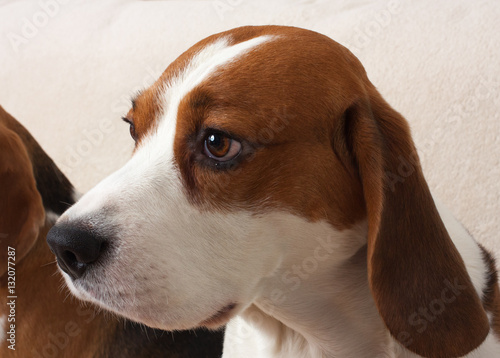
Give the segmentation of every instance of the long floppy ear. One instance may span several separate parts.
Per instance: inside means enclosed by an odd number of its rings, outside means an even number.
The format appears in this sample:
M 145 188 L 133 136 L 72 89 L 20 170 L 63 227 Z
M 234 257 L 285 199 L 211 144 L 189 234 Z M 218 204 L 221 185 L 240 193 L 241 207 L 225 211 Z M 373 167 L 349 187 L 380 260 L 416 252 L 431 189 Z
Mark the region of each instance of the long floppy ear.
M 0 250 L 0 262 L 4 263 L 0 269 L 0 278 L 7 271 L 8 247 L 15 249 L 15 263 L 19 262 L 30 250 L 35 243 L 40 229 L 43 225 L 45 220 L 45 214 L 41 197 L 37 189 L 32 167 L 26 148 L 18 135 L 0 122 Z
M 359 172 L 364 194 L 368 219 L 368 253 L 367 258 L 369 283 L 377 308 L 391 334 L 408 349 L 424 357 L 457 357 L 465 355 L 481 344 L 490 331 L 488 319 L 461 258 L 441 220 L 424 177 L 408 125 L 404 118 L 387 104 L 370 83 L 365 98 L 361 99 L 347 110 L 344 121 L 347 144 Z

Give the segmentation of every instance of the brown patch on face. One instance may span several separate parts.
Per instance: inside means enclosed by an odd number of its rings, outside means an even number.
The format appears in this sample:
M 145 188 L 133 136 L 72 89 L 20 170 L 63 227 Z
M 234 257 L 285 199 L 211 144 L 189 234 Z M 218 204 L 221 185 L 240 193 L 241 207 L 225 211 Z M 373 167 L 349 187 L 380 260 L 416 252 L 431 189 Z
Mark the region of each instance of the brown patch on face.
M 197 43 L 182 54 L 170 64 L 157 81 L 151 86 L 145 90 L 140 92 L 133 100 L 133 106 L 127 114 L 125 118 L 133 122 L 137 139 L 137 144 L 140 144 L 145 135 L 155 128 L 162 112 L 162 105 L 164 105 L 162 96 L 165 86 L 185 69 L 188 65 L 191 59 L 203 48 L 226 34 L 224 33 L 213 35 Z M 254 37 L 259 33 L 266 33 L 265 29 L 242 28 L 232 38 L 232 42 L 237 43 Z
M 160 85 L 156 83 L 153 86 L 144 91 L 138 96 L 132 100 L 133 105 L 124 119 L 131 123 L 131 136 L 136 142 L 136 147 L 149 132 L 154 127 L 155 121 L 159 116 L 161 112 L 160 100 L 159 98 L 161 91 Z
M 334 95 L 349 97 L 358 84 L 355 78 L 352 82 L 339 80 L 342 76 L 342 65 L 335 64 L 330 58 L 339 58 L 344 67 L 350 55 L 345 49 L 331 46 L 331 39 L 298 29 L 269 27 L 237 29 L 228 35 L 235 43 L 266 34 L 281 36 L 259 46 L 232 63 L 226 65 L 186 96 L 179 106 L 174 150 L 176 162 L 181 171 L 189 198 L 203 209 L 233 210 L 237 208 L 260 212 L 273 209 L 290 211 L 311 220 L 327 219 L 336 227 L 342 229 L 350 227 L 365 216 L 361 186 L 353 167 L 346 167 L 332 149 L 332 139 L 336 124 L 330 118 L 341 117 L 346 103 Z M 242 142 L 242 152 L 235 165 L 229 170 L 217 169 L 212 161 L 202 158 L 204 134 L 211 129 L 219 130 Z M 312 49 L 307 52 L 301 51 L 300 46 L 307 45 Z M 332 78 L 326 78 L 325 73 L 333 73 Z M 325 91 L 325 81 L 330 87 Z
M 353 169 L 343 166 L 331 148 L 333 124 L 328 118 L 341 115 L 345 102 L 332 100 L 334 92 L 346 97 L 348 91 L 339 80 L 329 79 L 331 87 L 326 94 L 318 83 L 324 80 L 324 70 L 333 72 L 340 78 L 342 70 L 329 60 L 330 56 L 343 58 L 342 62 L 351 61 L 350 53 L 341 47 L 324 47 L 331 39 L 298 29 L 271 27 L 243 27 L 227 33 L 216 34 L 196 44 L 173 62 L 153 85 L 138 96 L 126 117 L 134 123 L 138 146 L 146 135 L 156 127 L 161 112 L 163 88 L 188 65 L 191 58 L 206 46 L 222 37 L 226 37 L 231 45 L 263 35 L 275 35 L 284 37 L 261 45 L 236 61 L 221 67 L 216 74 L 188 94 L 179 104 L 174 151 L 176 163 L 181 170 L 189 198 L 201 208 L 231 210 L 236 207 L 262 211 L 269 209 L 285 209 L 313 220 L 328 218 L 337 228 L 347 228 L 365 216 L 361 187 Z M 218 129 L 240 139 L 245 143 L 239 165 L 231 170 L 214 170 L 199 161 L 203 148 L 203 132 L 211 128 Z M 318 55 L 325 56 L 318 65 L 310 62 L 309 54 L 297 49 L 284 56 L 275 56 L 296 43 L 309 44 Z M 324 100 L 324 106 L 312 108 L 306 104 Z M 356 87 L 357 83 L 346 83 L 351 87 Z M 259 51 L 264 46 L 267 51 Z

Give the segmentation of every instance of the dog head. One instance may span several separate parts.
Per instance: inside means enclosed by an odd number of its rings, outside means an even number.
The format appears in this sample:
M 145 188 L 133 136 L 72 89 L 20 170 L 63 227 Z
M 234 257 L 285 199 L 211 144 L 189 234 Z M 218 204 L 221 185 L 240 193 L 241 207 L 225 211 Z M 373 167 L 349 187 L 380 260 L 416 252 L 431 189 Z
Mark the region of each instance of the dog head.
M 327 237 L 336 243 L 329 261 L 345 260 L 367 244 L 368 279 L 377 308 L 391 333 L 410 349 L 421 354 L 442 352 L 446 355 L 461 355 L 477 346 L 489 332 L 488 320 L 462 261 L 440 219 L 423 175 L 406 121 L 386 103 L 369 80 L 361 64 L 348 50 L 325 36 L 310 31 L 284 27 L 245 27 L 214 35 L 193 46 L 170 65 L 154 85 L 137 95 L 126 118 L 136 144 L 133 157 L 125 166 L 98 184 L 60 218 L 48 238 L 70 287 L 77 296 L 151 326 L 173 329 L 220 325 L 268 292 L 281 268 L 303 258 L 303 253 L 315 246 L 315 237 Z M 407 319 L 417 308 L 439 296 L 445 282 L 458 279 L 464 289 L 456 300 L 428 330 L 406 343 L 404 333 L 414 331 Z M 455 341 L 465 341 L 458 348 Z

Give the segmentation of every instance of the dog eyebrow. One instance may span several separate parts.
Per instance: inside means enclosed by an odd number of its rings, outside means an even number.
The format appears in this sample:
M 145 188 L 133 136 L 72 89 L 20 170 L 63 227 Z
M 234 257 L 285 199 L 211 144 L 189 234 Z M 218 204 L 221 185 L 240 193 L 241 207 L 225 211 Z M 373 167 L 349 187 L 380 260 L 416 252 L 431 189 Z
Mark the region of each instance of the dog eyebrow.
M 213 104 L 213 99 L 207 92 L 198 90 L 197 91 L 193 91 L 193 92 L 189 98 L 188 102 L 190 107 L 194 109 L 201 109 L 199 108 L 205 109 L 209 107 Z

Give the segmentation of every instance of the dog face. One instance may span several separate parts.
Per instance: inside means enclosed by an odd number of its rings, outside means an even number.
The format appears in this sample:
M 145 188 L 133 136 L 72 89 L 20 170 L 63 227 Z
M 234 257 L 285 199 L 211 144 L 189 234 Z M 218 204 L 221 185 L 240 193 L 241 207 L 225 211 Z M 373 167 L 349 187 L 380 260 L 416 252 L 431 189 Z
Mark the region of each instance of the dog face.
M 299 78 L 292 76 L 309 54 L 295 52 L 275 58 L 276 53 L 293 42 L 293 37 L 244 31 L 212 37 L 191 49 L 170 66 L 156 83 L 133 100 L 133 107 L 125 119 L 131 123 L 131 133 L 137 142 L 134 156 L 123 168 L 106 179 L 86 195 L 59 220 L 60 225 L 70 224 L 89 228 L 104 239 L 105 254 L 81 276 L 68 282 L 74 293 L 137 320 L 162 328 L 188 328 L 201 325 L 213 326 L 225 323 L 229 315 L 219 318 L 221 312 L 239 312 L 260 295 L 267 278 L 272 276 L 287 254 L 305 246 L 295 242 L 312 235 L 333 235 L 362 219 L 362 204 L 360 192 L 341 184 L 348 180 L 349 173 L 343 170 L 330 145 L 331 124 L 314 117 L 319 114 L 324 117 L 329 113 L 309 113 L 302 105 L 320 96 L 328 97 L 314 86 L 321 78 L 321 70 L 313 68 Z M 324 223 L 314 223 L 331 217 L 336 229 Z M 327 189 L 336 182 L 343 190 L 333 191 Z M 300 119 L 305 124 L 302 129 L 292 123 Z M 322 204 L 325 197 L 336 206 Z M 347 249 L 354 250 L 359 241 Z
M 317 237 L 332 243 L 329 262 L 338 262 L 355 254 L 362 245 L 368 244 L 368 268 L 370 285 L 379 311 L 394 336 L 410 328 L 405 320 L 419 304 L 416 298 L 431 301 L 434 294 L 441 291 L 445 273 L 458 278 L 468 287 L 458 299 L 462 302 L 445 312 L 452 317 L 455 309 L 474 311 L 477 341 L 483 340 L 488 330 L 487 319 L 460 258 L 440 264 L 440 258 L 458 255 L 444 229 L 422 175 L 406 123 L 380 96 L 368 79 L 362 66 L 350 52 L 327 37 L 305 30 L 280 27 L 246 27 L 212 36 L 195 45 L 171 64 L 156 83 L 133 100 L 133 105 L 126 118 L 136 145 L 133 157 L 125 166 L 101 182 L 61 217 L 49 236 L 49 241 L 73 293 L 125 316 L 163 329 L 181 329 L 199 326 L 217 327 L 271 291 L 284 267 L 291 267 L 318 248 Z M 402 186 L 384 173 L 399 173 L 400 157 L 413 161 L 413 171 Z M 471 324 L 456 322 L 456 337 L 470 335 Z M 431 242 L 442 241 L 437 251 L 423 253 L 427 236 Z M 388 287 L 402 283 L 412 287 L 396 293 Z M 401 272 L 400 265 L 419 267 L 419 272 Z M 426 345 L 425 336 L 422 340 L 409 345 L 416 351 Z M 405 302 L 396 318 L 392 312 L 399 299 Z M 431 277 L 422 288 L 418 279 L 421 275 Z M 431 336 L 441 329 L 437 324 L 425 333 Z M 417 253 L 411 257 L 399 256 L 398 250 Z M 427 266 L 419 261 L 424 254 L 431 263 Z M 429 297 L 414 294 L 416 289 L 428 293 Z M 404 236 L 404 245 L 393 240 Z M 389 264 L 381 264 L 389 254 Z

